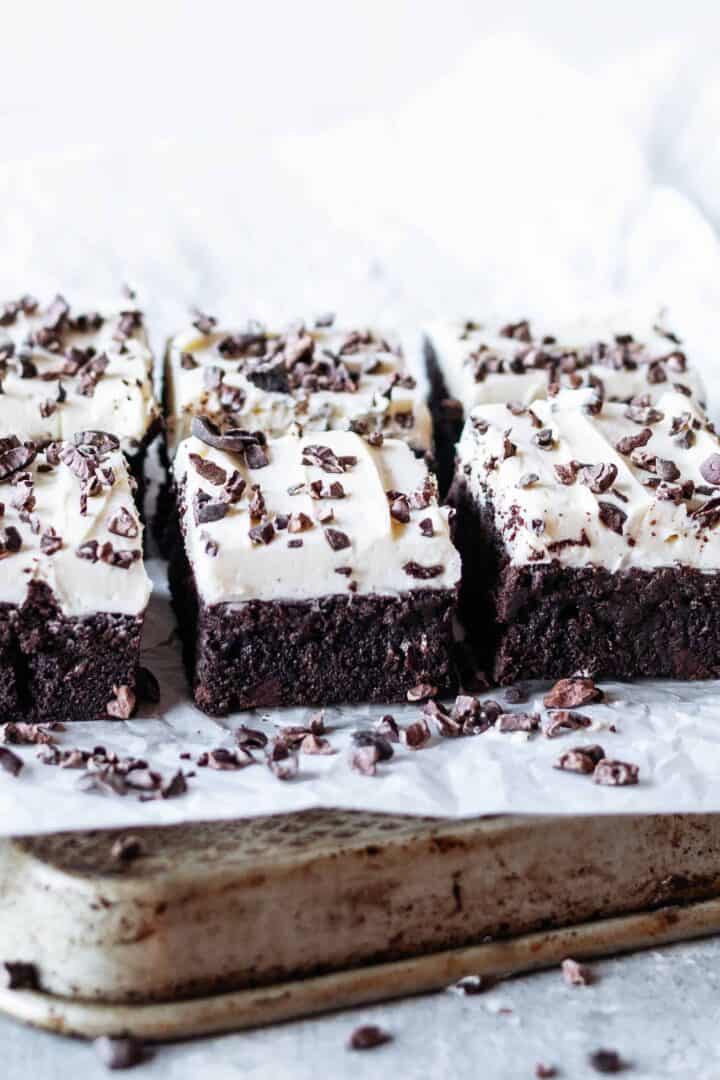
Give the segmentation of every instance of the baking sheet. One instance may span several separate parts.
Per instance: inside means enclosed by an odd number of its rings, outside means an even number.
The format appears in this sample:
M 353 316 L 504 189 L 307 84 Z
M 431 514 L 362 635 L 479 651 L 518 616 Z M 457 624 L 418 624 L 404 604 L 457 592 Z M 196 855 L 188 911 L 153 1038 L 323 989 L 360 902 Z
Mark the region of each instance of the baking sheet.
M 671 317 L 706 376 L 713 416 L 719 405 L 720 246 L 712 224 L 718 186 L 715 142 L 706 138 L 715 84 L 678 65 L 679 55 L 618 57 L 616 67 L 591 78 L 516 37 L 482 42 L 451 73 L 398 111 L 364 119 L 336 134 L 266 143 L 238 142 L 218 117 L 187 141 L 138 136 L 130 149 L 101 124 L 104 141 L 72 131 L 66 152 L 0 163 L 1 294 L 62 289 L 73 301 L 110 296 L 125 279 L 139 288 L 157 350 L 193 302 L 219 314 L 238 312 L 270 319 L 336 309 L 345 318 L 414 325 L 424 318 L 474 312 L 574 314 L 584 309 L 670 305 Z M 79 772 L 43 765 L 33 747 L 17 749 L 26 763 L 18 778 L 0 771 L 0 834 L 217 819 L 324 806 L 448 816 L 509 812 L 611 813 L 720 810 L 720 683 L 605 683 L 606 701 L 582 710 L 593 717 L 593 729 L 558 739 L 499 734 L 433 742 L 415 753 L 400 745 L 373 778 L 355 774 L 347 763 L 351 732 L 390 710 L 401 725 L 418 718 L 418 707 L 329 709 L 326 714 L 335 755 L 301 757 L 297 779 L 279 782 L 262 763 L 231 773 L 195 767 L 200 752 L 233 744 L 233 732 L 242 721 L 272 733 L 274 723 L 302 724 L 310 709 L 211 720 L 189 705 L 160 560 L 149 565 L 156 585 L 145 633 L 145 661 L 163 683 L 162 703 L 127 722 L 80 724 L 56 736 L 60 747 L 96 747 L 142 757 L 168 779 L 178 768 L 194 773 L 183 796 L 153 801 L 78 791 Z M 598 741 L 609 756 L 638 763 L 641 783 L 633 788 L 601 788 L 582 776 L 556 771 L 552 764 L 564 748 Z M 658 89 L 672 83 L 674 108 L 660 111 Z M 535 710 L 542 690 L 533 687 L 528 701 L 511 709 Z M 478 129 L 478 102 L 491 102 Z M 522 65 L 524 80 L 507 78 Z

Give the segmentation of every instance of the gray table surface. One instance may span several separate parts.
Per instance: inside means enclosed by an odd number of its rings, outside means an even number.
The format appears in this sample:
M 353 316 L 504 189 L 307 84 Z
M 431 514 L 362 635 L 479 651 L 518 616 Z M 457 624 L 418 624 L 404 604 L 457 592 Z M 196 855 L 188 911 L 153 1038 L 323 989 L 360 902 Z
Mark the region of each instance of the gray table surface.
M 531 1080 L 537 1062 L 556 1065 L 559 1077 L 583 1079 L 599 1076 L 588 1064 L 588 1054 L 599 1047 L 616 1049 L 628 1063 L 627 1077 L 714 1080 L 720 1076 L 720 1038 L 714 1023 L 719 982 L 720 940 L 711 939 L 593 963 L 594 983 L 586 987 L 568 988 L 557 969 L 502 981 L 481 995 L 465 997 L 441 993 L 238 1034 L 156 1047 L 153 1058 L 128 1075 L 169 1080 L 253 1080 L 266 1077 L 316 1080 L 317 1076 L 364 1078 L 391 1076 L 408 1079 L 438 1077 Z M 25 1080 L 30 1075 L 48 1080 L 77 1076 L 92 1080 L 109 1075 L 89 1045 L 21 1027 L 8 1019 L 0 1020 L 3 1080 Z M 356 1024 L 380 1023 L 394 1035 L 391 1044 L 363 1053 L 347 1051 L 345 1042 Z

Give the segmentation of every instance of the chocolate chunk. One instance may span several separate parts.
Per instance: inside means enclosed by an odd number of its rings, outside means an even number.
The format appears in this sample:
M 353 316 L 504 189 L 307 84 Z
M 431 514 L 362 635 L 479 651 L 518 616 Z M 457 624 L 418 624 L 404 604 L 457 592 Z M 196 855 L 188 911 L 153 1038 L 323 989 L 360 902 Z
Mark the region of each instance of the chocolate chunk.
M 142 1043 L 131 1037 L 114 1038 L 107 1036 L 103 1036 L 94 1040 L 94 1047 L 99 1058 L 106 1067 L 111 1070 L 120 1070 L 132 1068 L 142 1063 L 147 1057 Z
M 128 719 L 133 715 L 136 705 L 136 696 L 132 689 L 125 685 L 113 687 L 114 698 L 106 705 L 106 711 L 109 716 L 123 720 Z
M 557 761 L 554 767 L 561 770 L 577 772 L 588 775 L 594 773 L 596 765 L 605 757 L 602 747 L 596 744 L 576 747 L 563 753 Z
M 585 965 L 579 963 L 571 958 L 565 958 L 561 964 L 561 970 L 563 979 L 566 984 L 570 986 L 589 986 L 593 980 L 590 969 Z
M 227 478 L 227 474 L 225 470 L 217 464 L 194 453 L 189 453 L 189 458 L 199 475 L 210 483 L 217 486 L 221 486 L 226 483 Z
M 339 474 L 347 471 L 357 465 L 357 458 L 350 456 L 338 458 L 330 447 L 322 445 L 309 445 L 302 448 L 302 464 L 321 468 L 324 472 Z
M 376 1025 L 361 1025 L 352 1032 L 348 1045 L 349 1049 L 360 1051 L 373 1049 L 392 1041 L 392 1036 L 390 1033 Z
M 397 723 L 391 714 L 386 714 L 373 723 L 373 732 L 384 739 L 391 743 L 400 741 L 400 731 Z
M 544 704 L 547 709 L 570 709 L 601 701 L 604 695 L 591 678 L 582 676 L 574 676 L 569 678 L 559 680 L 544 697 Z
M 543 727 L 543 734 L 549 738 L 555 738 L 571 732 L 589 727 L 592 722 L 590 718 L 580 713 L 566 710 L 559 710 L 552 713 Z
M 2 963 L 5 973 L 5 984 L 7 989 L 14 990 L 26 989 L 39 990 L 39 975 L 35 964 L 21 961 L 6 961 Z
M 403 565 L 403 570 L 409 576 L 421 580 L 428 580 L 442 575 L 444 571 L 444 567 L 441 563 L 429 566 L 423 566 L 414 561 L 410 561 Z
M 119 511 L 112 518 L 108 526 L 109 531 L 116 535 L 128 538 L 136 538 L 139 534 L 139 525 L 134 515 L 125 507 L 121 507 Z
M 591 1053 L 588 1060 L 593 1069 L 599 1073 L 608 1074 L 615 1074 L 624 1071 L 629 1067 L 627 1063 L 623 1061 L 618 1052 L 614 1050 L 600 1049 Z
M 463 735 L 462 723 L 448 712 L 444 706 L 434 700 L 431 700 L 424 705 L 423 714 L 428 721 L 434 725 L 439 735 L 444 738 L 454 738 Z
M 617 468 L 615 464 L 609 463 L 610 464 L 587 465 L 580 468 L 578 475 L 580 483 L 590 488 L 593 493 L 603 493 L 613 485 L 617 477 Z
M 543 428 L 534 435 L 532 440 L 541 450 L 552 450 L 554 446 L 554 442 L 552 429 L 548 428 Z
M 49 526 L 41 536 L 40 545 L 42 552 L 50 557 L 62 548 L 63 544 L 62 538 L 58 535 L 53 527 Z
M 245 368 L 244 373 L 247 379 L 260 389 L 267 392 L 286 393 L 290 392 L 289 372 L 284 357 L 280 356 L 279 358 L 260 363 L 249 365 Z
M 390 516 L 401 524 L 408 524 L 410 520 L 410 508 L 406 497 L 402 495 L 398 495 L 390 504 Z
M 97 562 L 99 558 L 99 544 L 97 540 L 93 539 L 85 542 L 76 548 L 76 553 L 77 557 L 93 562 Z
M 268 743 L 268 737 L 264 732 L 241 725 L 234 734 L 235 741 L 240 748 L 247 749 L 264 749 Z
M 22 758 L 6 747 L 0 745 L 0 767 L 5 771 L 9 773 L 13 776 L 17 776 L 23 768 L 23 763 Z
M 252 470 L 257 470 L 269 466 L 269 458 L 265 447 L 258 442 L 248 442 L 245 446 L 245 457 L 248 468 Z
M 324 534 L 326 539 L 332 550 L 337 551 L 342 550 L 351 546 L 351 542 L 346 533 L 334 528 L 324 528 Z
M 621 508 L 614 504 L 602 501 L 598 501 L 598 506 L 599 520 L 608 528 L 619 535 L 623 534 L 624 525 L 628 515 Z
M 720 486 L 720 454 L 713 452 L 700 466 L 700 472 L 704 480 L 709 484 L 713 486 Z
M 222 519 L 228 514 L 228 503 L 224 500 L 220 498 L 213 499 L 203 491 L 197 491 L 193 497 L 193 513 L 196 524 L 208 524 Z
M 223 433 L 218 426 L 205 416 L 195 416 L 192 421 L 191 430 L 192 435 L 213 448 L 236 453 L 244 453 L 249 437 L 249 433 L 240 429 L 236 429 Z
M 607 786 L 624 786 L 637 784 L 639 779 L 639 769 L 637 765 L 620 761 L 604 759 L 597 764 L 593 777 L 595 783 Z
M 671 482 L 678 479 L 681 474 L 679 468 L 672 461 L 658 458 L 656 461 L 656 472 L 661 480 Z
M 0 451 L 0 483 L 20 470 L 28 468 L 36 456 L 36 449 L 32 444 L 24 445 L 20 444 L 11 437 L 3 441 L 0 446 L 4 444 L 6 448 Z
M 217 748 L 208 752 L 206 758 L 206 763 L 208 767 L 217 771 L 234 771 L 245 767 L 255 761 L 251 753 L 244 748 L 240 748 L 236 751 L 225 748 Z
M 568 486 L 574 483 L 577 477 L 578 471 L 580 467 L 577 462 L 572 461 L 567 464 L 555 464 L 553 467 L 557 478 L 563 485 Z
M 523 732 L 529 733 L 538 730 L 540 722 L 539 714 L 519 713 L 501 713 L 497 720 L 497 730 L 504 733 Z
M 143 846 L 141 841 L 137 836 L 130 835 L 120 837 L 113 843 L 110 853 L 112 858 L 122 863 L 128 863 L 133 861 L 140 857 L 143 853 Z
M 274 539 L 276 532 L 274 525 L 271 521 L 265 521 L 251 528 L 248 534 L 253 544 L 261 545 L 267 545 Z
M 300 512 L 291 514 L 288 519 L 287 528 L 289 533 L 294 534 L 305 531 L 314 527 L 312 519 L 306 513 Z
M 78 447 L 83 446 L 90 447 L 96 450 L 101 454 L 105 454 L 119 449 L 120 445 L 119 439 L 115 436 L 104 431 L 90 430 L 85 430 L 77 432 L 73 435 L 72 440 L 73 444 Z
M 187 784 L 183 771 L 179 770 L 171 777 L 171 779 L 163 784 L 160 790 L 160 796 L 164 799 L 178 797 L 187 792 Z
M 423 747 L 430 741 L 431 733 L 427 722 L 424 718 L 420 720 L 410 724 L 405 729 L 401 729 L 401 740 L 408 749 L 417 750 Z

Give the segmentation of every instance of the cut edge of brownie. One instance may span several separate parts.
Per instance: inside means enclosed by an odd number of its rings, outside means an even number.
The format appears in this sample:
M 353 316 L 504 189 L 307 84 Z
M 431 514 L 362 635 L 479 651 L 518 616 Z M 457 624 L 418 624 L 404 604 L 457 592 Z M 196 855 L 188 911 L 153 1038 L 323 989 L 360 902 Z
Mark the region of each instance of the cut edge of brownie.
M 139 661 L 143 614 L 137 616 L 99 612 L 84 616 L 67 616 L 62 613 L 50 588 L 44 583 L 32 582 L 23 605 L 0 604 L 0 712 L 4 721 L 63 722 L 109 718 L 106 705 L 114 699 L 114 687 L 125 686 L 134 690 Z
M 457 605 L 457 589 L 413 589 L 402 595 L 328 595 L 302 601 L 254 600 L 207 605 L 199 598 L 194 575 L 186 553 L 180 526 L 181 510 L 177 505 L 169 518 L 175 531 L 169 561 L 169 582 L 182 640 L 184 662 L 196 705 L 208 714 L 221 716 L 235 710 L 275 706 L 312 706 L 406 700 L 408 690 L 420 683 L 430 683 L 442 693 L 454 691 L 457 683 L 453 657 L 453 619 Z
M 477 660 L 503 685 L 523 679 L 558 679 L 580 670 L 598 678 L 666 677 L 687 680 L 720 677 L 720 573 L 708 573 L 683 565 L 649 569 L 635 568 L 614 572 L 600 566 L 567 567 L 558 562 L 512 566 L 495 522 L 492 500 L 476 502 L 463 475 L 457 474 L 447 501 L 455 508 L 454 541 L 461 554 L 464 570 L 460 596 L 460 617 Z

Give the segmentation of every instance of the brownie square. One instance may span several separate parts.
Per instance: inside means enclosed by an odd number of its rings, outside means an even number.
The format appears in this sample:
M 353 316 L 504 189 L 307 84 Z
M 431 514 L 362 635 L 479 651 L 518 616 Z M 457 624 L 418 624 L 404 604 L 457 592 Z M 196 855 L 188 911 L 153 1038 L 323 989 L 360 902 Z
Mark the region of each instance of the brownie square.
M 134 501 L 126 462 L 115 436 L 88 430 L 63 443 L 48 443 L 42 450 L 11 435 L 0 439 L 0 711 L 4 720 L 57 721 L 86 720 L 123 714 L 117 699 L 132 701 L 144 615 L 151 589 L 142 561 L 142 527 Z
M 199 316 L 192 326 L 172 337 L 167 348 L 165 368 L 165 401 L 169 458 L 173 456 L 178 444 L 190 435 L 192 419 L 197 415 L 207 416 L 218 426 L 261 430 L 270 438 L 283 437 L 296 422 L 306 431 L 351 430 L 362 435 L 376 433 L 403 440 L 419 453 L 430 451 L 432 441 L 431 420 L 426 401 L 425 385 L 409 367 L 398 335 L 367 328 L 336 329 L 332 315 L 320 319 L 313 325 L 298 323 L 281 332 L 251 321 L 244 329 L 221 328 L 210 316 Z
M 456 509 L 456 537 L 465 568 L 461 600 L 462 617 L 479 661 L 503 684 L 523 678 L 556 679 L 582 670 L 598 677 L 637 677 L 715 678 L 720 671 L 720 441 L 701 410 L 682 393 L 667 390 L 653 407 L 602 401 L 591 391 L 577 390 L 528 406 L 483 405 L 474 409 L 463 431 L 450 501 Z
M 425 330 L 425 357 L 431 389 L 431 399 L 441 491 L 446 491 L 452 477 L 455 446 L 461 434 L 464 419 L 476 405 L 515 402 L 526 405 L 553 395 L 560 389 L 594 388 L 604 400 L 626 402 L 639 397 L 651 404 L 668 389 L 675 389 L 701 404 L 706 400 L 702 379 L 689 362 L 680 337 L 667 327 L 662 313 L 655 318 L 632 319 L 624 315 L 597 321 L 586 320 L 563 326 L 541 325 L 524 319 L 514 323 L 461 321 L 432 323 Z
M 421 681 L 448 690 L 453 683 L 452 628 L 461 564 L 449 536 L 448 511 L 438 507 L 435 481 L 405 443 L 375 434 L 366 439 L 352 432 L 293 432 L 274 441 L 239 430 L 222 433 L 209 421 L 195 419 L 192 436 L 180 444 L 174 466 L 180 531 L 171 561 L 170 579 L 195 701 L 206 712 L 217 715 L 258 706 L 401 700 Z
M 117 437 L 138 483 L 142 485 L 144 460 L 148 446 L 160 429 L 160 411 L 153 390 L 153 360 L 141 313 L 132 299 L 112 310 L 92 311 L 74 310 L 61 295 L 45 307 L 29 295 L 0 306 L 0 435 L 12 435 L 40 444 L 71 438 L 77 433 L 89 430 L 107 431 Z M 142 492 L 137 501 L 142 506 Z

